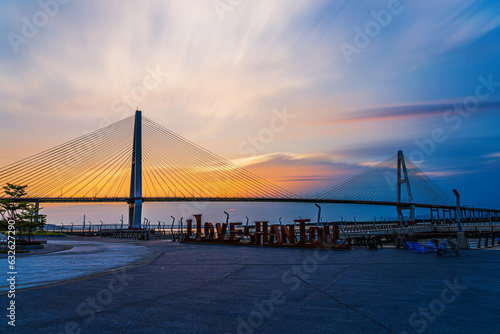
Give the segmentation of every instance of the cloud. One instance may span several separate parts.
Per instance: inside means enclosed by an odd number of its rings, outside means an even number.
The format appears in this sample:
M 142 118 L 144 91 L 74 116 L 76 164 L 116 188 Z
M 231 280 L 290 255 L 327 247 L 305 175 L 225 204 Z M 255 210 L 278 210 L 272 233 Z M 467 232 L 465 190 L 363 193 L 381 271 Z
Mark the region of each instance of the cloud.
M 298 45 L 294 22 L 318 6 L 305 1 L 242 4 L 226 14 L 224 21 L 220 20 L 211 2 L 130 2 L 124 7 L 120 1 L 102 3 L 74 3 L 63 8 L 36 37 L 24 46 L 20 59 L 6 58 L 0 67 L 4 79 L 0 85 L 0 91 L 10 107 L 11 112 L 69 113 L 68 106 L 86 108 L 95 115 L 111 114 L 110 103 L 123 94 L 129 94 L 136 85 L 142 84 L 148 66 L 171 73 L 175 84 L 161 87 L 151 93 L 143 100 L 136 100 L 131 108 L 141 105 L 157 112 L 167 109 L 174 115 L 195 115 L 199 117 L 224 118 L 235 113 L 241 114 L 252 113 L 262 99 L 295 89 L 300 90 L 309 85 L 313 76 L 322 74 L 323 63 L 332 59 L 317 59 L 317 65 L 308 68 L 307 76 L 296 64 L 306 62 L 311 52 L 318 48 L 313 37 L 306 38 Z M 29 16 L 36 8 L 26 7 L 24 15 Z M 18 71 L 19 61 L 23 64 L 23 72 Z M 74 16 L 76 11 L 81 11 L 81 16 Z M 13 101 L 24 102 L 16 106 Z
M 500 158 L 500 152 L 494 152 L 496 153 L 492 153 L 485 156 L 487 158 Z
M 434 103 L 430 102 L 426 103 L 421 102 L 419 103 L 369 108 L 351 111 L 348 115 L 338 116 L 329 122 L 338 124 L 347 123 L 382 121 L 394 120 L 412 118 L 439 116 L 450 110 L 454 110 L 454 105 L 459 104 L 458 102 L 442 103 Z M 500 109 L 500 101 L 489 101 L 480 103 L 477 112 L 484 111 L 492 111 Z
M 300 154 L 285 152 L 276 152 L 272 153 L 248 157 L 236 159 L 232 160 L 232 162 L 239 166 L 243 167 L 252 165 L 269 163 L 270 162 L 276 162 L 280 164 L 289 162 L 294 161 L 301 161 L 302 163 L 319 164 L 329 164 L 333 165 L 338 164 L 339 155 L 337 156 L 325 153 L 316 153 Z
M 385 72 L 395 72 L 404 71 L 409 72 L 414 71 L 430 60 L 474 42 L 500 26 L 500 17 L 498 13 L 500 9 L 500 4 L 496 1 L 485 1 L 480 3 L 473 0 L 462 1 L 458 3 L 452 0 L 445 0 L 437 2 L 418 1 L 402 2 L 404 10 L 399 17 L 404 19 L 404 26 L 393 27 L 399 32 L 392 32 L 390 39 L 382 41 L 383 47 L 381 48 L 390 52 L 392 61 L 386 62 L 382 67 Z
M 301 154 L 286 152 L 281 152 L 234 160 L 232 162 L 258 175 L 265 175 L 266 179 L 288 190 L 296 193 L 303 192 L 307 192 L 312 193 L 321 191 L 342 181 L 366 169 L 367 163 L 357 164 L 348 163 L 342 161 L 342 156 L 323 153 Z
M 325 51 L 324 35 L 310 29 L 305 22 L 320 9 L 323 1 L 313 2 L 303 0 L 291 2 L 281 0 L 270 2 L 245 2 L 224 14 L 224 21 L 220 20 L 212 1 L 163 1 L 127 2 L 126 6 L 120 1 L 85 3 L 73 2 L 61 7 L 59 12 L 27 45 L 21 45 L 21 54 L 15 55 L 6 39 L 1 40 L 1 48 L 10 52 L 0 53 L 0 114 L 25 119 L 37 119 L 48 133 L 57 133 L 64 139 L 98 127 L 105 121 L 116 121 L 129 115 L 138 107 L 150 118 L 195 141 L 210 142 L 215 138 L 226 143 L 263 126 L 259 120 L 268 120 L 273 108 L 293 107 L 297 99 L 308 100 L 303 94 L 313 90 L 319 79 L 339 77 L 338 71 L 325 71 L 326 68 L 340 68 L 344 60 Z M 5 35 L 8 31 L 20 32 L 23 17 L 30 17 L 40 9 L 38 5 L 20 3 L 15 5 L 0 4 L 1 34 Z M 157 87 L 134 98 L 134 92 L 141 88 L 148 73 L 148 67 L 169 74 Z M 27 122 L 25 130 L 34 133 L 36 126 Z M 225 154 L 232 147 L 217 151 Z M 308 111 L 310 106 L 308 102 L 302 109 Z M 57 145 L 58 141 L 54 141 L 47 145 Z
M 432 178 L 443 178 L 460 175 L 467 174 L 472 174 L 477 173 L 477 171 L 471 170 L 451 170 L 447 171 L 428 171 L 424 172 L 425 175 Z
M 404 9 L 348 65 L 339 47 L 341 41 L 353 43 L 356 27 L 362 27 L 374 18 L 368 13 L 383 9 L 388 2 L 372 1 L 342 2 L 332 1 L 245 1 L 225 13 L 222 22 L 213 7 L 213 1 L 113 1 L 102 2 L 70 2 L 16 54 L 12 50 L 6 38 L 0 39 L 0 141 L 9 143 L 16 137 L 15 149 L 5 149 L 0 159 L 8 163 L 81 135 L 83 131 L 97 128 L 104 122 L 118 120 L 128 115 L 116 110 L 116 102 L 130 114 L 138 107 L 151 119 L 210 150 L 287 184 L 310 184 L 319 188 L 327 183 L 337 181 L 393 154 L 400 146 L 415 147 L 414 140 L 428 137 L 439 116 L 465 95 L 471 94 L 469 84 L 484 69 L 495 70 L 498 48 L 493 42 L 495 35 L 484 41 L 500 24 L 498 1 L 403 1 Z M 275 108 L 286 108 L 298 116 L 263 149 L 258 157 L 245 157 L 238 153 L 238 143 L 268 127 Z M 23 17 L 32 17 L 40 8 L 38 2 L 0 1 L 0 35 L 20 31 Z M 498 128 L 490 111 L 483 125 L 474 122 L 481 117 L 470 118 L 459 135 L 467 138 L 494 131 Z M 170 74 L 158 86 L 135 98 L 132 93 L 143 86 L 149 67 Z M 481 103 L 479 113 L 500 108 L 499 102 Z M 457 146 L 457 151 L 467 148 L 471 157 L 472 145 L 469 141 Z M 448 73 L 430 86 L 441 67 Z M 481 137 L 474 147 L 484 147 L 489 141 Z M 440 152 L 457 142 L 452 139 L 439 148 Z M 482 155 L 495 148 L 488 147 Z M 457 60 L 455 51 L 462 52 Z
M 493 1 L 479 6 L 476 1 L 470 0 L 462 2 L 458 4 L 452 0 L 448 0 L 433 4 L 424 2 L 414 3 L 417 12 L 414 18 L 412 33 L 411 38 L 407 38 L 402 46 L 408 51 L 425 48 L 427 50 L 437 52 L 442 52 L 449 49 L 461 46 L 464 44 L 477 39 L 486 34 L 500 25 L 500 18 L 498 15 L 499 4 Z M 419 14 L 423 14 L 424 20 Z

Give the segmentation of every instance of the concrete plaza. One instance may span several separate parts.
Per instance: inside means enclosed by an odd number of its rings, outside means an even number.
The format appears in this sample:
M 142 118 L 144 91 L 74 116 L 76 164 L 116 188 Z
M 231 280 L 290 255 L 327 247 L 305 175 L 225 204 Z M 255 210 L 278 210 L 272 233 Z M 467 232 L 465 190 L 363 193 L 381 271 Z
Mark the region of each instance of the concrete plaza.
M 16 332 L 21 333 L 500 333 L 500 252 L 496 249 L 461 251 L 458 257 L 454 254 L 441 257 L 431 254 L 416 254 L 387 247 L 375 251 L 362 248 L 349 251 L 337 251 L 172 243 L 168 241 L 129 241 L 110 239 L 70 237 L 50 240 L 49 244 L 66 245 L 58 252 L 18 257 L 18 280 L 25 288 L 16 292 Z M 0 332 L 14 332 L 4 314 Z M 4 291 L 0 297 L 2 308 L 7 315 L 8 298 Z

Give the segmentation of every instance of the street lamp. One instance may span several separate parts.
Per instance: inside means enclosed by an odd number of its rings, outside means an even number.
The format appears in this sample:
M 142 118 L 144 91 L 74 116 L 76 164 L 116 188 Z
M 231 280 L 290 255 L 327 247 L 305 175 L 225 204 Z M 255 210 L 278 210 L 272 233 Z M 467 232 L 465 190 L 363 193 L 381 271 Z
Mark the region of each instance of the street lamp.
M 317 225 L 318 227 L 320 223 L 321 211 L 321 206 L 319 206 L 319 205 L 315 203 L 315 205 L 318 209 L 317 221 Z

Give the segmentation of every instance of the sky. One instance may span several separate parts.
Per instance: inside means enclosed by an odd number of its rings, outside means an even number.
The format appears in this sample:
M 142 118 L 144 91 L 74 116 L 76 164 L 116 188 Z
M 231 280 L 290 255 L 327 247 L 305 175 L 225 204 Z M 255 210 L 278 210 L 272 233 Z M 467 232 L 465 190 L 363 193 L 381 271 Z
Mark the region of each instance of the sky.
M 0 4 L 0 140 L 0 166 L 6 165 L 130 116 L 139 107 L 144 115 L 174 132 L 294 193 L 313 194 L 340 182 L 393 155 L 400 149 L 445 191 L 460 190 L 463 205 L 500 208 L 500 61 L 500 3 L 496 1 L 271 1 L 220 0 L 198 1 L 102 1 L 54 0 L 26 1 L 2 0 Z

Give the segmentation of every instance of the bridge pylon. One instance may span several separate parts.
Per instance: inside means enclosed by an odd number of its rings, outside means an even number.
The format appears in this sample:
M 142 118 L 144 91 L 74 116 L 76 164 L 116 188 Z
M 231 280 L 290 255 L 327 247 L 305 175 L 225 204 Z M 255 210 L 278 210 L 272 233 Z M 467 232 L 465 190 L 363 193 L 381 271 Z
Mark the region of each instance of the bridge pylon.
M 129 228 L 140 228 L 142 220 L 142 201 L 143 203 L 142 194 L 142 114 L 140 110 L 136 110 L 135 115 L 132 162 L 130 189 L 130 196 L 128 201 L 129 207 Z
M 397 208 L 398 218 L 400 222 L 404 222 L 403 210 L 410 210 L 409 221 L 415 221 L 415 208 L 410 181 L 408 177 L 408 173 L 407 169 L 404 155 L 402 150 L 398 150 L 397 159 L 397 203 L 402 203 L 402 184 L 405 184 L 408 197 L 408 201 L 409 205 L 399 205 L 395 208 Z

